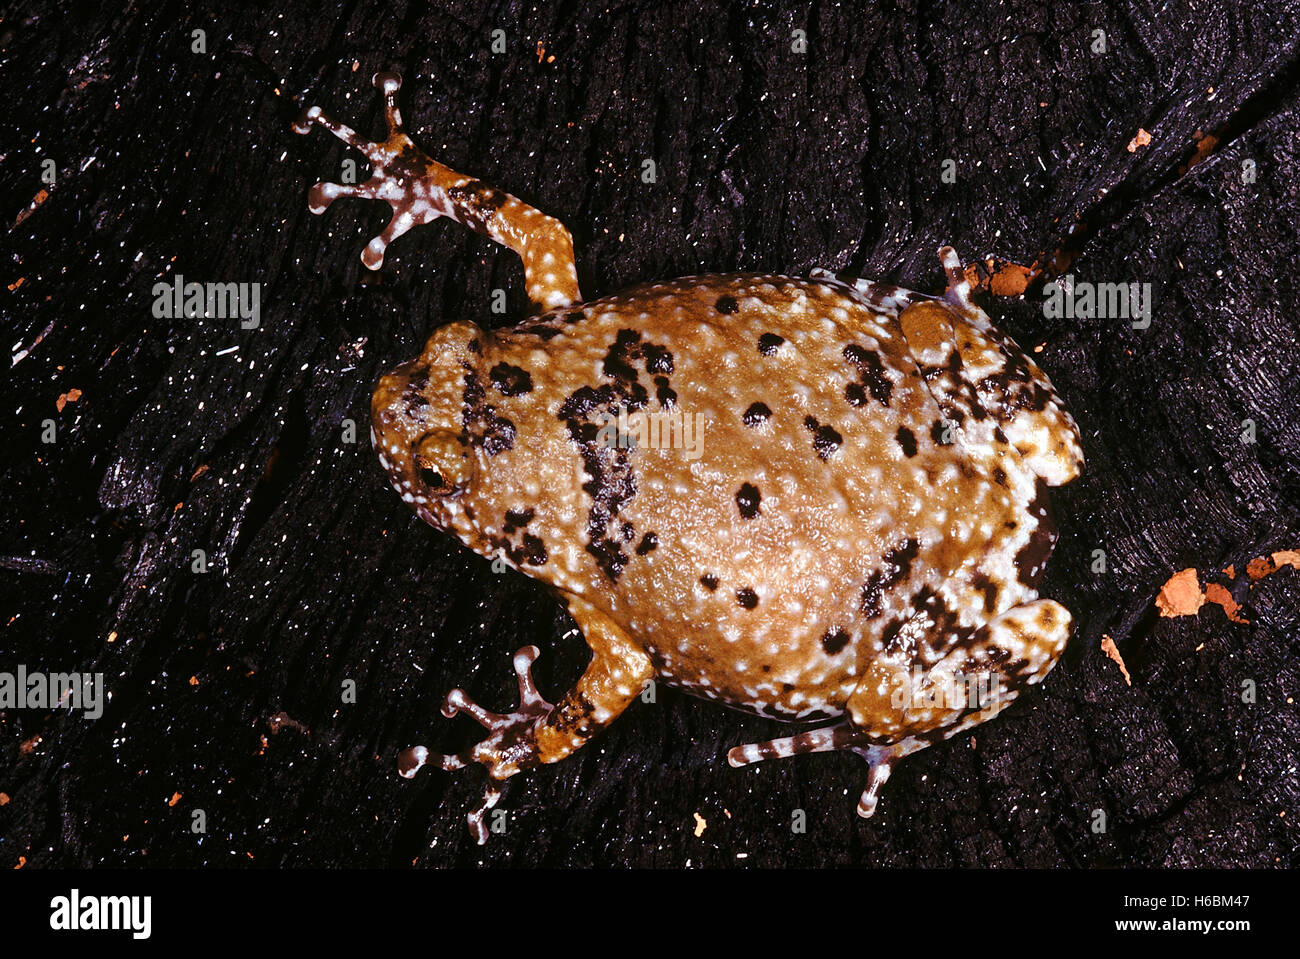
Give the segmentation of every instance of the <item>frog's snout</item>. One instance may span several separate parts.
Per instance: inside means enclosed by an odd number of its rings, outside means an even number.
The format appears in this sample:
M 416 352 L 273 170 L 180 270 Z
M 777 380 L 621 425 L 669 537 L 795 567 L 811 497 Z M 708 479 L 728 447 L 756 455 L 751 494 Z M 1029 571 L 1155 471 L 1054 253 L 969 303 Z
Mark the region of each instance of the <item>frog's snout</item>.
M 457 404 L 445 399 L 431 382 L 429 366 L 417 360 L 403 364 L 381 378 L 372 398 L 371 437 L 381 464 L 388 473 L 392 484 L 407 503 L 417 507 L 424 519 L 436 525 L 439 512 L 433 505 L 463 492 L 473 478 L 474 464 L 468 448 L 462 440 L 460 426 L 456 418 Z

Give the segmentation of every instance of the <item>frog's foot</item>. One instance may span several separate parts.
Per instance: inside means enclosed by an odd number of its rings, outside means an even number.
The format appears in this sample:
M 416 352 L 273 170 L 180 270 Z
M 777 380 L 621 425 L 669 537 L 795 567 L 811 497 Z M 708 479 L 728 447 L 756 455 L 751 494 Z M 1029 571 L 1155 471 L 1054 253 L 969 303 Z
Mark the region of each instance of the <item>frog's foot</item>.
M 534 736 L 539 723 L 552 713 L 554 707 L 541 696 L 531 675 L 531 666 L 540 653 L 537 647 L 531 646 L 519 650 L 512 660 L 518 683 L 520 704 L 514 711 L 504 714 L 492 712 L 479 705 L 461 688 L 454 689 L 446 696 L 442 709 L 443 715 L 450 719 L 462 710 L 490 731 L 486 738 L 459 755 L 433 755 L 422 745 L 404 751 L 399 757 L 399 774 L 410 779 L 427 763 L 448 771 L 461 769 L 472 763 L 481 763 L 487 768 L 491 781 L 481 804 L 467 815 L 469 826 L 479 845 L 486 842 L 487 830 L 484 821 L 487 811 L 496 805 L 502 794 L 499 783 L 522 770 L 540 763 Z
M 1009 337 L 994 328 L 986 314 L 973 302 L 971 285 L 956 251 L 945 245 L 939 252 L 949 286 L 941 299 L 951 309 L 911 308 L 900 315 L 900 323 L 910 351 L 923 368 L 945 366 L 944 372 L 926 376 L 928 388 L 949 422 L 962 424 L 958 441 L 968 453 L 981 450 L 1015 454 L 1051 487 L 1066 484 L 1078 476 L 1084 464 L 1079 429 L 1046 375 Z
M 372 177 L 364 183 L 352 186 L 320 181 L 309 192 L 309 210 L 319 215 L 339 196 L 384 200 L 392 207 L 393 217 L 382 233 L 369 241 L 362 253 L 362 261 L 371 271 L 381 268 L 388 244 L 413 228 L 445 216 L 514 250 L 523 260 L 528 294 L 538 311 L 562 307 L 580 301 L 571 236 L 561 223 L 515 198 L 432 160 L 406 134 L 395 98 L 402 82 L 396 72 L 375 73 L 372 84 L 384 93 L 388 138 L 381 142 L 366 141 L 349 126 L 332 118 L 317 106 L 307 107 L 293 125 L 295 132 L 306 135 L 317 124 L 365 156 L 372 166 Z
M 322 181 L 314 185 L 309 192 L 308 209 L 314 214 L 323 213 L 338 197 L 354 197 L 385 200 L 393 210 L 392 218 L 381 234 L 371 239 L 362 252 L 363 265 L 377 271 L 382 265 L 386 249 L 391 242 L 414 227 L 452 214 L 443 191 L 436 189 L 430 178 L 433 163 L 405 134 L 396 100 L 401 81 L 396 73 L 376 73 L 372 83 L 385 94 L 385 114 L 389 135 L 384 142 L 372 142 L 361 137 L 351 127 L 332 118 L 317 106 L 306 108 L 292 127 L 299 134 L 308 134 L 313 124 L 319 125 L 364 155 L 372 163 L 372 177 L 362 184 L 348 185 Z
M 872 743 L 862 731 L 846 720 L 835 725 L 805 732 L 789 737 L 736 747 L 728 752 L 729 765 L 737 768 L 766 760 L 812 753 L 844 750 L 854 752 L 867 761 L 869 768 L 868 780 L 857 807 L 858 814 L 865 818 L 874 814 L 880 790 L 889 777 L 894 763 L 905 756 L 923 747 L 926 743 L 910 738 L 898 743 L 884 745 Z

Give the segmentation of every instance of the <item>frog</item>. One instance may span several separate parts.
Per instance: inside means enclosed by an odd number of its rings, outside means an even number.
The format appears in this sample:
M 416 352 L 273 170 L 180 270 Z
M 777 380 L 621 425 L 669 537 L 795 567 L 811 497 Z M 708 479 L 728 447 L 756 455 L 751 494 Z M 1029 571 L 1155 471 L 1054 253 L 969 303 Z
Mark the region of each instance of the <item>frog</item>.
M 559 220 L 430 158 L 406 133 L 397 102 L 401 76 L 381 71 L 372 80 L 383 96 L 387 138 L 370 142 L 314 105 L 293 124 L 299 134 L 321 126 L 369 159 L 370 178 L 359 184 L 318 183 L 309 190 L 309 211 L 320 214 L 338 197 L 379 199 L 392 207 L 392 219 L 360 254 L 366 269 L 381 270 L 388 245 L 414 227 L 446 217 L 513 250 L 522 259 L 529 312 L 511 327 L 487 329 L 462 318 L 438 325 L 419 355 L 381 376 L 371 402 L 371 442 L 393 487 L 420 519 L 482 556 L 540 581 L 566 607 L 592 654 L 579 680 L 552 704 L 531 676 L 539 648 L 526 646 L 512 657 L 520 701 L 507 712 L 490 711 L 459 687 L 446 694 L 442 715 L 466 714 L 486 728 L 485 738 L 461 753 L 440 755 L 418 745 L 399 753 L 399 773 L 409 779 L 426 765 L 450 772 L 481 764 L 489 786 L 466 820 L 478 842 L 510 776 L 572 755 L 622 714 L 654 681 L 753 714 L 799 725 L 791 735 L 729 749 L 731 766 L 828 751 L 854 752 L 868 764 L 857 813 L 869 818 L 897 761 L 996 716 L 1054 668 L 1070 637 L 1073 617 L 1061 603 L 1037 594 L 1058 535 L 1047 491 L 1076 479 L 1084 464 L 1078 427 L 1046 375 L 977 305 L 969 273 L 950 245 L 939 250 L 947 290 L 930 295 L 822 268 L 804 278 L 764 273 L 708 274 L 652 283 L 587 301 L 580 294 L 572 236 Z

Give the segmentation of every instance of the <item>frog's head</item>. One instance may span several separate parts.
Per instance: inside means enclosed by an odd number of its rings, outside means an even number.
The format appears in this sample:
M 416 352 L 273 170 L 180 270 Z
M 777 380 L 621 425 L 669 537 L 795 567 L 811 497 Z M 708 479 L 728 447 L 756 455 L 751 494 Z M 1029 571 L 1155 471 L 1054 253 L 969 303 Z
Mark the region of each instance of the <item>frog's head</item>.
M 479 330 L 468 322 L 456 322 L 440 328 L 429 340 L 422 355 L 396 368 L 381 378 L 372 397 L 371 438 L 380 461 L 400 495 L 424 520 L 439 529 L 449 529 L 460 511 L 455 501 L 474 483 L 477 467 L 474 448 L 465 441 L 462 418 L 467 370 L 472 369 L 474 359 L 469 344 L 476 341 Z

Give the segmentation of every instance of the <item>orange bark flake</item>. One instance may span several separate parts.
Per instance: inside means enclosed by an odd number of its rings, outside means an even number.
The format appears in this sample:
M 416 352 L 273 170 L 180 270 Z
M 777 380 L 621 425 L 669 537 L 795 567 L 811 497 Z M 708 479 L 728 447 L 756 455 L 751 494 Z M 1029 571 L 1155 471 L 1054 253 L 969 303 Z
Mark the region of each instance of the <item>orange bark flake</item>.
M 1162 617 L 1194 615 L 1207 603 L 1220 606 L 1229 620 L 1240 625 L 1250 623 L 1241 613 L 1242 606 L 1235 600 L 1229 587 L 1219 583 L 1207 583 L 1202 592 L 1196 568 L 1187 568 L 1173 575 L 1162 587 L 1156 599 L 1156 604 Z M 1262 579 L 1287 566 L 1300 570 L 1300 551 L 1288 549 L 1253 558 L 1246 563 L 1244 572 L 1251 589 Z M 1237 563 L 1222 568 L 1221 573 L 1230 580 L 1237 580 Z
M 1127 685 L 1131 686 L 1132 684 L 1130 675 L 1113 639 L 1108 635 L 1103 634 L 1100 646 L 1102 650 L 1119 668 Z
M 1300 569 L 1300 551 L 1288 550 L 1273 552 L 1271 558 L 1277 568 L 1287 565 Z
M 36 211 L 49 197 L 49 191 L 45 189 L 41 189 L 35 195 L 29 206 L 20 212 L 14 222 L 13 226 L 17 227 Z
M 78 401 L 82 395 L 82 390 L 74 388 L 62 394 L 56 399 L 56 407 L 57 411 L 62 412 L 67 403 Z
M 1029 268 L 1016 263 L 1006 263 L 990 276 L 990 290 L 995 296 L 1004 297 L 1017 297 L 1022 295 L 1027 287 L 1033 274 Z
M 1162 617 L 1171 617 L 1195 615 L 1205 603 L 1205 595 L 1200 586 L 1195 568 L 1187 568 L 1173 575 L 1162 587 L 1156 599 L 1156 604 Z
M 1192 156 L 1185 165 L 1180 167 L 1179 175 L 1185 174 L 1189 170 L 1205 160 L 1218 146 L 1219 138 L 1212 134 L 1204 134 L 1198 129 L 1194 135 L 1196 141 L 1195 150 Z
M 1276 571 L 1277 567 L 1274 563 L 1271 557 L 1258 557 L 1250 560 L 1247 564 L 1247 575 L 1252 581 L 1256 581 Z
M 1215 583 L 1208 583 L 1205 590 L 1206 602 L 1216 604 L 1222 607 L 1226 615 L 1232 622 L 1245 624 L 1249 621 L 1239 615 L 1240 606 L 1233 598 L 1230 592 L 1222 585 Z

